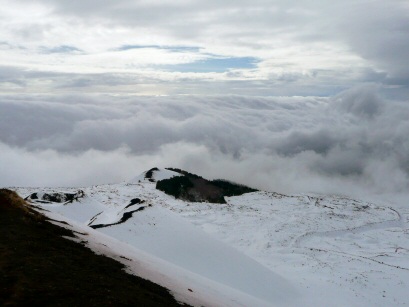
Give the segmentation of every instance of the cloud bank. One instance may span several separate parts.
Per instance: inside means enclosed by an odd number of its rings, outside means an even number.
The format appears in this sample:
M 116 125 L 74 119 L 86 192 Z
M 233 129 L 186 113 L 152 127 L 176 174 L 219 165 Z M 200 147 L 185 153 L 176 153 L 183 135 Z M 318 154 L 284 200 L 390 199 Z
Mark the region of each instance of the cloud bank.
M 290 192 L 309 192 L 354 194 L 371 193 L 405 193 L 409 191 L 409 138 L 408 103 L 385 99 L 379 95 L 376 86 L 360 86 L 328 98 L 306 97 L 192 96 L 172 96 L 154 97 L 98 95 L 63 96 L 49 95 L 2 95 L 0 103 L 0 161 L 0 186 L 7 186 L 65 186 L 98 184 L 126 180 L 151 167 L 179 167 L 212 178 L 224 178 L 271 191 Z

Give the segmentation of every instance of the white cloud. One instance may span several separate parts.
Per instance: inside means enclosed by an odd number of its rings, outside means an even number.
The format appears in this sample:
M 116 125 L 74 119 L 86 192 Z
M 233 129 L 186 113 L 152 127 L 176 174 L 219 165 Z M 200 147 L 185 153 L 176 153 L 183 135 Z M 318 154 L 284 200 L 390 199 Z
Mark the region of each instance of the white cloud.
M 111 87 L 105 85 L 97 88 L 83 83 L 83 89 L 107 92 L 133 92 L 129 81 L 136 78 L 151 87 L 160 87 L 155 93 L 191 93 L 178 83 L 166 88 L 159 83 L 172 79 L 176 82 L 195 81 L 193 94 L 205 91 L 208 80 L 215 82 L 215 87 L 227 86 L 225 93 L 234 93 L 235 88 L 225 82 L 237 80 L 238 73 L 207 73 L 203 74 L 175 73 L 177 69 L 164 70 L 156 64 L 181 64 L 205 58 L 212 54 L 230 57 L 255 57 L 261 61 L 256 69 L 244 69 L 240 71 L 244 85 L 240 94 L 253 95 L 259 89 L 253 80 L 263 83 L 262 94 L 275 95 L 284 93 L 292 95 L 330 95 L 357 84 L 375 82 L 389 88 L 399 86 L 403 92 L 407 92 L 409 73 L 404 63 L 408 52 L 408 8 L 403 1 L 346 1 L 340 2 L 312 1 L 176 1 L 172 2 L 132 1 L 104 1 L 104 4 L 89 0 L 79 2 L 39 0 L 32 2 L 1 0 L 2 10 L 0 22 L 0 35 L 4 43 L 0 49 L 0 65 L 14 65 L 26 70 L 79 74 L 102 73 L 114 79 L 117 73 L 135 75 L 121 79 L 121 86 Z M 113 51 L 124 45 L 187 46 L 202 48 L 198 52 L 148 49 Z M 31 92 L 56 91 L 53 80 L 48 84 L 28 81 L 23 88 Z M 43 50 L 56 48 L 67 46 L 79 49 L 84 53 L 58 53 L 46 54 Z M 16 90 L 11 83 L 2 85 L 10 90 Z

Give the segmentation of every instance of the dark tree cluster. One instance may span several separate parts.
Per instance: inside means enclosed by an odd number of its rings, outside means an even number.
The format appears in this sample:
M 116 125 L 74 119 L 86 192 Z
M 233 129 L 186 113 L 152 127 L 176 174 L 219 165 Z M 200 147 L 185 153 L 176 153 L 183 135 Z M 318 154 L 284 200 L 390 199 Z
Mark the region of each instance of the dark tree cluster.
M 180 198 L 182 194 L 186 194 L 186 193 L 188 189 L 193 187 L 193 184 L 189 178 L 184 176 L 179 176 L 168 179 L 161 180 L 157 182 L 156 187 L 157 189 L 162 191 L 169 195 L 173 196 L 176 198 Z
M 167 168 L 184 176 L 178 176 L 168 179 L 157 181 L 156 188 L 176 198 L 188 201 L 195 202 L 226 203 L 224 196 L 236 196 L 251 192 L 255 192 L 256 190 L 246 186 L 219 179 L 211 181 L 194 174 L 175 168 L 169 168 Z

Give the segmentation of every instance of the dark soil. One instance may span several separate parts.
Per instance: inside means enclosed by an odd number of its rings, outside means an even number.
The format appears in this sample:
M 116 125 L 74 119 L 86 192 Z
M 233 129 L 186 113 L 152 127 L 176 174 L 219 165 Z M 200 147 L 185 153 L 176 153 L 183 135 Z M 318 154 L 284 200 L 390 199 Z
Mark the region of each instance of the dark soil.
M 168 290 L 151 282 L 124 272 L 123 265 L 107 257 L 95 254 L 89 249 L 78 243 L 63 238 L 60 236 L 75 236 L 72 232 L 52 224 L 42 215 L 30 209 L 16 193 L 5 189 L 0 189 L 0 306 L 180 306 L 169 293 Z
M 142 206 L 135 210 L 127 212 L 125 212 L 119 221 L 114 223 L 106 224 L 104 224 L 88 225 L 94 229 L 108 227 L 121 224 L 125 222 L 133 216 L 133 213 L 137 212 L 142 211 L 147 207 L 151 207 L 153 205 L 149 204 L 148 206 Z
M 131 199 L 130 204 L 129 204 L 123 209 L 126 209 L 137 204 L 140 204 L 145 202 L 145 201 L 138 198 L 133 198 L 135 199 Z

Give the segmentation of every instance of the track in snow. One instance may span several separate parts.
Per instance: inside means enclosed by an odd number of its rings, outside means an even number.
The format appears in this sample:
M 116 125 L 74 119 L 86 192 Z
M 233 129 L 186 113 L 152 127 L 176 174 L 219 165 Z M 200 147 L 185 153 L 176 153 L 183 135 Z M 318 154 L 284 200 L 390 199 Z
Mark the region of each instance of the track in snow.
M 308 232 L 302 235 L 295 240 L 294 245 L 298 248 L 302 247 L 300 243 L 311 237 L 337 237 L 349 234 L 351 233 L 354 234 L 375 230 L 385 229 L 398 227 L 403 228 L 404 222 L 401 214 L 395 209 L 389 208 L 392 211 L 396 213 L 397 219 L 378 222 L 366 224 L 361 226 L 344 229 L 338 230 L 334 230 L 319 232 Z

